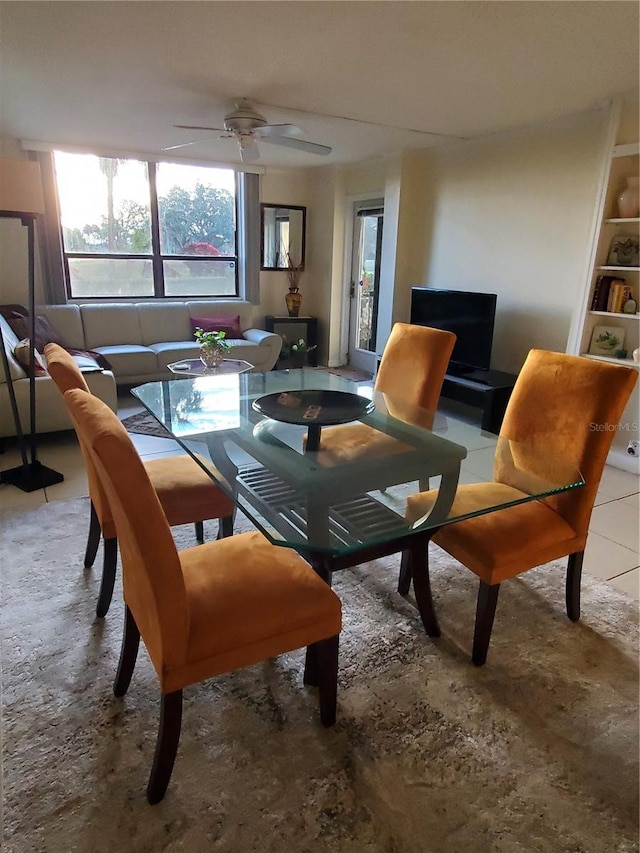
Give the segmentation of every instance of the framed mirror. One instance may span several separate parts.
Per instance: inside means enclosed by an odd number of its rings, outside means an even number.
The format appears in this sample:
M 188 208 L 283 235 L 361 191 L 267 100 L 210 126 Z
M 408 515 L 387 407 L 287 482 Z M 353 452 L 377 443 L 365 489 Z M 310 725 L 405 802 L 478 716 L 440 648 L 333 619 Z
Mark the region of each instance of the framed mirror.
M 264 203 L 260 205 L 261 211 L 261 270 L 282 270 L 287 268 L 289 264 L 289 256 L 295 265 L 304 264 L 305 255 L 306 207 L 302 206 L 288 206 Z

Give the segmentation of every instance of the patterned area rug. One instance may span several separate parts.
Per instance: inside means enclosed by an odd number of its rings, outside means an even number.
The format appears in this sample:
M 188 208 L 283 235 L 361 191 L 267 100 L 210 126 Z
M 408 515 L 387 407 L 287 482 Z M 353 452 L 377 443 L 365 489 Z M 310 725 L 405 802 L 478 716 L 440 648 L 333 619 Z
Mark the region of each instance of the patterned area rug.
M 171 434 L 151 415 L 147 411 L 143 411 L 122 419 L 122 422 L 128 432 L 149 435 L 159 437 L 172 439 Z
M 89 512 L 87 498 L 0 513 L 0 564 L 2 571 L 2 671 L 4 846 L 7 853 L 89 851 L 288 853 L 627 853 L 638 850 L 638 703 L 637 606 L 605 583 L 585 579 L 582 622 L 570 623 L 564 614 L 563 565 L 551 564 L 503 585 L 487 666 L 475 669 L 469 661 L 476 586 L 470 575 L 437 549 L 433 550 L 433 588 L 444 635 L 437 642 L 424 635 L 413 600 L 396 594 L 398 557 L 382 560 L 334 576 L 344 608 L 337 725 L 328 731 L 319 725 L 316 691 L 302 685 L 303 653 L 294 653 L 186 689 L 181 744 L 168 793 L 162 804 L 149 808 L 144 797 L 159 713 L 156 677 L 143 651 L 126 698 L 115 699 L 111 690 L 121 640 L 122 606 L 118 587 L 111 611 L 103 621 L 93 616 L 100 572 L 81 570 Z M 191 526 L 174 532 L 181 548 L 194 544 Z M 214 524 L 206 524 L 208 538 L 215 536 Z

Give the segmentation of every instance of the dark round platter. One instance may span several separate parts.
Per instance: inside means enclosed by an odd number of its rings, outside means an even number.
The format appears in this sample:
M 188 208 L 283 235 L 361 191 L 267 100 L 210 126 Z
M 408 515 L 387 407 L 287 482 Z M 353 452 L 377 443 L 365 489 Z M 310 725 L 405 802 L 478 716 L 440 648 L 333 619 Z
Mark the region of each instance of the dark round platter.
M 341 424 L 356 420 L 374 411 L 374 402 L 355 393 L 327 390 L 301 390 L 269 394 L 255 400 L 252 405 L 255 410 L 272 419 L 286 423 L 311 426 L 324 426 Z

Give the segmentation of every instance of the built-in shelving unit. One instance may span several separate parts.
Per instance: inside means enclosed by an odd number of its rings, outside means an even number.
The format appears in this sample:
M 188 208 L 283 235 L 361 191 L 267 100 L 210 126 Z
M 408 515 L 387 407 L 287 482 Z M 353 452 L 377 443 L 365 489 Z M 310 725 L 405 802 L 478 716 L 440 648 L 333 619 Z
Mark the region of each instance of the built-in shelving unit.
M 612 245 L 619 239 L 629 237 L 640 243 L 640 217 L 620 217 L 618 209 L 618 197 L 625 188 L 627 177 L 637 177 L 640 173 L 640 145 L 638 141 L 638 94 L 618 99 L 611 109 L 606 150 L 603 163 L 599 198 L 594 220 L 592 243 L 586 278 L 580 302 L 575 313 L 567 351 L 595 360 L 620 364 L 640 370 L 640 363 L 631 356 L 640 346 L 640 268 L 635 257 L 629 265 L 612 263 Z M 621 420 L 624 426 L 614 438 L 609 462 L 633 471 L 637 470 L 637 460 L 626 456 L 627 441 L 638 440 L 639 403 L 637 388 Z M 602 276 L 623 280 L 636 304 L 635 313 L 627 313 L 620 308 L 614 311 L 594 310 L 594 297 L 599 278 L 602 290 Z M 608 327 L 624 339 L 616 351 L 626 350 L 626 356 L 594 354 L 592 343 L 596 327 Z

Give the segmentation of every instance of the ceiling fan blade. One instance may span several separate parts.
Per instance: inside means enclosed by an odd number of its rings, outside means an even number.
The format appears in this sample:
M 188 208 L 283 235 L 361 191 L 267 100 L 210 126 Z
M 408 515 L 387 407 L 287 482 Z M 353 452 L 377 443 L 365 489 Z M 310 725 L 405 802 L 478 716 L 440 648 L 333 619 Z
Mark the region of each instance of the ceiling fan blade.
M 263 142 L 291 148 L 310 153 L 322 156 L 327 156 L 332 152 L 332 148 L 328 146 L 285 136 L 277 136 L 275 137 L 265 137 Z
M 204 126 L 199 126 L 177 125 L 172 126 L 179 129 L 196 130 L 215 131 L 221 132 L 225 132 L 225 128 L 210 127 Z
M 169 151 L 195 145 L 199 143 L 211 141 L 211 137 L 206 137 L 208 138 L 195 140 L 189 142 L 168 146 L 163 147 L 159 150 L 164 151 Z
M 297 136 L 302 134 L 302 130 L 298 127 L 294 125 L 286 123 L 281 124 L 274 124 L 264 125 L 256 129 L 255 132 L 262 137 L 285 136 Z
M 458 136 L 399 125 L 391 125 L 369 120 L 357 118 L 350 116 L 328 113 L 288 106 L 269 104 L 263 104 L 262 106 L 272 109 L 295 112 L 303 114 L 343 120 L 358 123 L 384 127 L 432 136 L 441 137 L 447 139 L 465 140 L 469 137 Z

